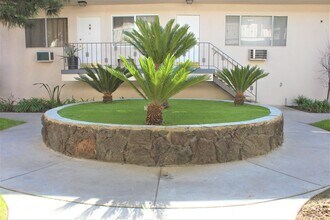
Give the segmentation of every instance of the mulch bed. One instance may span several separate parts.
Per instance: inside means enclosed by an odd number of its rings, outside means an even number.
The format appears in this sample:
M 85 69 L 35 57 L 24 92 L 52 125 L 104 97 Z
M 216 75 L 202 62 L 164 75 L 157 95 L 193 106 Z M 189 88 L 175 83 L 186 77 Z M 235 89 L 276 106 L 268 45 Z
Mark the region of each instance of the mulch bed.
M 306 203 L 304 205 L 299 212 L 297 216 L 296 220 L 312 220 L 310 219 L 317 220 L 330 220 L 330 189 L 327 190 L 317 195 L 312 198 Z

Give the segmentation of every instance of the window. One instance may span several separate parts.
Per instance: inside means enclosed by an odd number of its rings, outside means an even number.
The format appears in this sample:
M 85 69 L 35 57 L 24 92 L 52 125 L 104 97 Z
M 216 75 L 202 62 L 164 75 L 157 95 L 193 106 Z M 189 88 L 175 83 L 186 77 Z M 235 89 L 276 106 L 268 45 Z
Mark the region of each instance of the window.
M 30 27 L 25 28 L 25 35 L 26 43 L 26 47 L 46 47 L 45 34 L 45 20 L 43 19 L 31 19 L 30 22 Z
M 50 47 L 61 47 L 66 46 L 64 45 L 68 43 L 68 23 L 66 18 L 54 18 L 50 19 L 47 19 L 47 46 Z
M 132 16 L 128 17 L 114 17 L 113 20 L 113 38 L 114 42 L 123 42 L 124 38 L 124 36 L 123 32 L 126 31 L 132 31 L 134 27 L 134 17 Z
M 30 19 L 31 26 L 25 28 L 26 47 L 63 47 L 68 41 L 68 27 L 67 23 L 68 23 L 66 18 L 50 18 L 48 19 Z
M 287 30 L 287 16 L 230 16 L 226 16 L 226 35 L 225 44 L 228 45 L 258 46 L 286 46 Z
M 134 29 L 135 25 L 136 24 L 134 24 L 136 20 L 141 19 L 148 22 L 152 22 L 155 21 L 156 16 L 154 15 L 134 15 L 130 16 L 119 16 L 113 17 L 113 41 L 116 42 L 123 42 L 124 40 L 124 36 L 123 32 L 126 31 L 131 31 Z
M 272 30 L 272 17 L 258 17 L 246 16 L 242 16 L 241 19 L 241 36 L 240 41 L 241 45 L 246 46 L 244 45 L 251 46 L 271 46 Z
M 136 15 L 136 20 L 141 19 L 145 21 L 150 23 L 155 21 L 156 17 L 157 16 L 151 15 L 138 15 L 137 17 Z
M 238 16 L 227 16 L 226 19 L 226 37 L 225 41 L 226 45 L 239 45 L 239 29 L 240 17 Z
M 283 17 L 274 17 L 273 34 L 273 46 L 286 46 L 287 36 L 287 17 L 281 16 Z

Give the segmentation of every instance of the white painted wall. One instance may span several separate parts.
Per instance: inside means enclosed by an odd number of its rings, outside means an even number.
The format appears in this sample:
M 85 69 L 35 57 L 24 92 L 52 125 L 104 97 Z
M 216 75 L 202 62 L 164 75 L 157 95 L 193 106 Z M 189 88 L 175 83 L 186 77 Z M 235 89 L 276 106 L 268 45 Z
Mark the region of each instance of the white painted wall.
M 257 64 L 271 74 L 258 82 L 258 100 L 262 103 L 278 105 L 284 105 L 287 98 L 289 104 L 296 97 L 301 94 L 316 99 L 324 99 L 326 95 L 326 89 L 322 84 L 319 71 L 321 70 L 320 61 L 321 52 L 330 40 L 330 5 L 250 5 L 194 4 L 190 5 L 184 4 L 160 4 L 146 5 L 141 4 L 137 5 L 122 5 L 88 6 L 84 8 L 72 6 L 64 8 L 61 13 L 60 17 L 67 17 L 69 24 L 69 42 L 77 42 L 77 17 L 101 17 L 101 41 L 112 41 L 112 16 L 135 14 L 159 14 L 161 23 L 165 24 L 170 18 L 175 18 L 179 15 L 200 15 L 200 40 L 213 43 L 242 64 Z M 25 42 L 24 29 L 7 29 L 0 26 L 0 97 L 8 97 L 11 93 L 17 97 L 45 96 L 38 87 L 31 85 L 36 82 L 45 82 L 53 85 L 62 84 L 61 77 L 61 70 L 64 62 L 59 57 L 62 53 L 62 48 L 25 48 Z M 225 15 L 257 15 L 288 16 L 288 38 L 286 47 L 257 47 L 261 49 L 268 49 L 269 59 L 264 62 L 248 62 L 248 47 L 242 46 L 225 46 Z M 69 82 L 63 91 L 66 97 L 100 97 L 97 93 L 78 82 Z M 53 63 L 35 63 L 35 51 L 54 51 L 56 59 Z M 121 88 L 127 95 L 132 91 L 127 88 Z M 130 96 L 136 96 L 133 92 Z

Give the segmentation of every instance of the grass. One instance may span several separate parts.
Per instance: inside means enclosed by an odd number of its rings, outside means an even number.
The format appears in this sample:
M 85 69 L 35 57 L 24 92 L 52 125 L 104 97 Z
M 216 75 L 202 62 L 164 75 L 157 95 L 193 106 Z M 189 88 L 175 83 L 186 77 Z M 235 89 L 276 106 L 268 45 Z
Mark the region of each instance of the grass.
M 8 212 L 7 207 L 4 201 L 0 195 L 0 220 L 7 220 L 8 218 Z
M 22 121 L 12 120 L 4 118 L 0 118 L 0 130 L 2 130 L 18 125 L 25 123 L 25 122 Z
M 330 119 L 326 119 L 328 120 L 324 120 L 316 122 L 311 124 L 312 125 L 319 128 L 329 131 L 330 131 Z
M 195 124 L 218 123 L 232 122 L 249 120 L 269 115 L 269 110 L 263 107 L 250 105 L 236 106 L 232 103 L 215 101 L 199 100 L 169 100 L 170 108 L 164 110 L 164 125 L 180 125 Z M 60 110 L 59 113 L 62 117 L 84 121 L 102 123 L 127 124 L 145 125 L 146 112 L 143 107 L 147 105 L 147 101 L 143 100 L 119 100 L 109 104 L 97 103 L 90 103 L 72 106 Z

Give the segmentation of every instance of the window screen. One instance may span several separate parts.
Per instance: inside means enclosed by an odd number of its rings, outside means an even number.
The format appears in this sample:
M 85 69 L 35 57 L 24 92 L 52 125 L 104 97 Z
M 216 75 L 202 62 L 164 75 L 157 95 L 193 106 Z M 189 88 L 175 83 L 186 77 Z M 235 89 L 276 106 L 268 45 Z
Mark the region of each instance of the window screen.
M 151 15 L 138 15 L 140 16 L 136 16 L 136 20 L 141 19 L 150 23 L 155 21 L 156 17 L 157 16 Z
M 25 35 L 26 43 L 26 47 L 46 47 L 45 30 L 45 19 L 31 19 L 29 20 L 30 26 L 25 28 Z
M 285 16 L 276 16 L 274 17 L 273 34 L 273 46 L 286 46 L 287 36 L 287 19 L 289 19 Z
M 239 45 L 239 33 L 240 21 L 240 17 L 238 16 L 226 16 L 226 31 L 225 44 L 228 45 Z
M 48 47 L 63 47 L 68 41 L 68 26 L 67 19 L 65 18 L 53 18 L 51 19 L 47 19 L 47 39 Z
M 272 32 L 272 17 L 270 16 L 242 16 L 241 25 L 241 45 L 256 46 L 271 46 Z
M 127 16 L 125 17 L 114 17 L 113 20 L 113 36 L 114 42 L 123 42 L 124 40 L 124 36 L 123 32 L 126 31 L 132 31 L 134 27 L 134 16 Z

